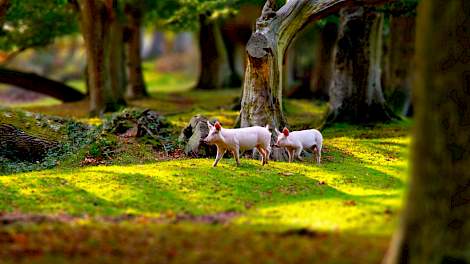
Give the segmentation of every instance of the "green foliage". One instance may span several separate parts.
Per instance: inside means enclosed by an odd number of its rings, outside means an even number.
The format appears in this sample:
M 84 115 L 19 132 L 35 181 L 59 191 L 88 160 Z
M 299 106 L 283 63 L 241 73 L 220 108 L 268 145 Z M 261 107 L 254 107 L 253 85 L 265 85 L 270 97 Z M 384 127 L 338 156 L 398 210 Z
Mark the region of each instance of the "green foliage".
M 0 122 L 14 125 L 15 127 L 24 131 L 31 135 L 60 143 L 57 147 L 50 150 L 42 161 L 34 162 L 10 160 L 0 156 L 0 174 L 9 174 L 27 171 L 47 169 L 54 167 L 67 158 L 77 155 L 80 149 L 90 144 L 97 135 L 98 129 L 88 126 L 73 120 L 56 117 L 52 117 L 34 113 L 8 109 L 0 109 Z
M 51 43 L 57 37 L 78 32 L 77 19 L 76 15 L 70 5 L 64 0 L 11 0 L 11 4 L 7 12 L 4 24 L 0 32 L 0 49 L 6 51 L 14 49 L 21 49 L 44 46 Z

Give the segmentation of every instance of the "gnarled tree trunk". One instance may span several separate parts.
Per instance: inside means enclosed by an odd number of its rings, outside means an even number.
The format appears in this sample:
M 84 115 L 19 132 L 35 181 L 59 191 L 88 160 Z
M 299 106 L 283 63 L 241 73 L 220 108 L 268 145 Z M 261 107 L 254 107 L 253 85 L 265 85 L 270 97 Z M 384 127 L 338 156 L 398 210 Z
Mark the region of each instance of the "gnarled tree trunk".
M 377 4 L 389 1 L 384 0 L 331 0 L 327 1 L 313 0 L 290 0 L 276 12 L 275 7 L 275 0 L 268 0 L 263 9 L 261 17 L 257 20 L 256 28 L 247 45 L 247 67 L 246 67 L 241 110 L 240 115 L 241 126 L 264 125 L 268 124 L 272 127 L 281 128 L 287 124 L 282 108 L 282 92 L 283 78 L 281 73 L 283 69 L 285 52 L 297 32 L 310 23 L 336 12 L 341 8 L 347 6 L 354 6 L 366 4 Z
M 220 29 L 217 23 L 208 20 L 207 16 L 200 14 L 199 50 L 200 48 L 200 71 L 198 83 L 197 83 L 195 88 L 205 90 L 218 89 L 230 86 L 230 68 L 228 62 L 227 52 L 225 48 Z
M 79 0 L 81 29 L 84 40 L 87 59 L 87 65 L 90 101 L 90 115 L 99 115 L 108 111 L 115 111 L 121 106 L 125 104 L 124 97 L 124 93 L 123 78 L 125 78 L 125 73 L 123 76 L 123 64 L 122 29 L 118 24 L 115 8 L 117 4 L 116 0 L 107 1 L 87 0 Z M 118 42 L 120 38 L 120 43 L 113 43 L 113 40 Z M 119 47 L 112 47 L 116 45 Z
M 330 112 L 327 123 L 337 122 L 366 123 L 387 121 L 392 119 L 393 115 L 386 105 L 381 86 L 382 31 L 383 27 L 383 15 L 373 12 L 370 8 L 360 7 L 345 8 L 341 10 L 341 19 L 340 32 L 337 43 L 335 55 L 335 64 L 334 75 L 329 94 L 330 96 Z
M 47 95 L 60 100 L 64 102 L 73 102 L 81 100 L 85 97 L 82 93 L 69 86 L 68 86 L 63 83 L 59 82 L 37 75 L 33 73 L 26 73 L 12 70 L 8 69 L 0 68 L 0 83 L 10 84 L 24 89 L 36 92 Z
M 128 79 L 127 94 L 128 99 L 136 99 L 149 96 L 145 84 L 142 68 L 141 49 L 141 26 L 142 12 L 139 7 L 134 5 L 128 4 L 125 8 L 127 19 L 127 44 L 126 42 L 127 50 L 127 64 L 129 80 Z
M 428 0 L 420 2 L 417 23 L 416 62 L 416 79 L 414 83 L 415 117 L 414 143 L 412 147 L 412 175 L 401 225 L 397 233 L 384 263 L 390 264 L 399 263 L 427 263 L 431 264 L 444 263 L 470 263 L 470 104 L 470 55 L 469 51 L 470 35 L 468 28 L 470 17 L 470 3 L 466 0 Z

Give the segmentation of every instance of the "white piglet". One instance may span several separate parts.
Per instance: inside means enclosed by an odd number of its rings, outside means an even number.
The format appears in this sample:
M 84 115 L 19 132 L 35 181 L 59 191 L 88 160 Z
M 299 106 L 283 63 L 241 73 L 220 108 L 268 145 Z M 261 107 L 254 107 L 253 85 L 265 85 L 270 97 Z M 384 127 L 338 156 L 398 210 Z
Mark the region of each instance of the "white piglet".
M 240 165 L 239 156 L 241 151 L 257 148 L 262 157 L 262 165 L 267 164 L 271 150 L 270 146 L 271 134 L 268 129 L 268 126 L 264 127 L 257 126 L 237 129 L 224 129 L 217 121 L 214 126 L 207 122 L 209 129 L 209 134 L 203 141 L 209 144 L 217 145 L 217 155 L 212 167 L 215 167 L 223 156 L 226 151 L 230 151 L 234 156 L 238 166 Z
M 297 131 L 289 132 L 288 128 L 284 128 L 282 133 L 276 129 L 278 135 L 277 140 L 275 144 L 276 147 L 282 147 L 287 150 L 290 163 L 296 156 L 299 160 L 303 160 L 300 156 L 303 149 L 311 149 L 316 158 L 317 163 L 320 164 L 321 158 L 321 152 L 323 140 L 322 134 L 318 130 L 314 129 Z

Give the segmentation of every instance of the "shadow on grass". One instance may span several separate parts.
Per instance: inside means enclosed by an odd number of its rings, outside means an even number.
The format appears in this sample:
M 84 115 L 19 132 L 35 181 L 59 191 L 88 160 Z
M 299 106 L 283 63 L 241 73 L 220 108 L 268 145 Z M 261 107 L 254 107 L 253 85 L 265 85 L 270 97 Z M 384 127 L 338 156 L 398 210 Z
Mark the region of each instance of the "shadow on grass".
M 200 214 L 228 211 L 244 212 L 253 207 L 261 208 L 306 201 L 329 199 L 345 200 L 356 199 L 370 204 L 375 197 L 391 197 L 387 194 L 357 195 L 343 191 L 352 187 L 375 191 L 401 190 L 404 185 L 402 181 L 387 174 L 365 166 L 348 158 L 346 164 L 328 163 L 319 167 L 306 165 L 301 163 L 293 164 L 272 162 L 269 166 L 263 167 L 259 166 L 257 161 L 242 160 L 242 167 L 235 167 L 232 159 L 224 159 L 221 167 L 209 168 L 210 160 L 183 160 L 132 166 L 106 166 L 82 168 L 77 171 L 59 171 L 58 176 L 7 176 L 0 178 L 0 203 L 7 210 L 17 210 L 29 212 L 65 212 L 73 214 L 110 215 L 129 213 L 142 214 L 157 214 L 166 212 Z

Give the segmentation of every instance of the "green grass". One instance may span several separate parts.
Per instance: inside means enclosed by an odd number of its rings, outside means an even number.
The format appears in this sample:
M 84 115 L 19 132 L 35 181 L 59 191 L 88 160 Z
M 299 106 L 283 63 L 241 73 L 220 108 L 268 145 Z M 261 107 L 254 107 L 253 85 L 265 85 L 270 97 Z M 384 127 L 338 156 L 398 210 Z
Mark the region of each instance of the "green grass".
M 0 177 L 0 211 L 14 211 L 55 214 L 62 213 L 77 215 L 109 215 L 134 214 L 158 217 L 170 211 L 175 214 L 187 213 L 198 215 L 235 211 L 243 214 L 235 223 L 288 228 L 308 228 L 328 231 L 337 230 L 361 233 L 390 234 L 394 226 L 396 212 L 399 210 L 406 179 L 408 137 L 369 139 L 342 137 L 327 138 L 322 166 L 313 165 L 312 160 L 294 163 L 272 162 L 263 168 L 258 161 L 243 159 L 241 167 L 236 167 L 232 159 L 224 159 L 218 168 L 211 168 L 212 159 L 185 159 L 143 164 L 63 168 L 36 172 L 22 173 Z
M 411 121 L 404 120 L 387 124 L 365 127 L 338 124 L 323 131 L 325 145 L 321 166 L 315 165 L 310 157 L 293 163 L 273 162 L 263 167 L 259 161 L 242 158 L 240 168 L 231 157 L 223 159 L 217 168 L 210 167 L 214 159 L 182 159 L 158 160 L 150 147 L 137 143 L 121 144 L 119 153 L 108 166 L 80 166 L 83 151 L 65 161 L 53 169 L 0 176 L 0 214 L 72 215 L 72 220 L 58 223 L 45 222 L 40 224 L 31 222 L 0 226 L 0 261 L 9 259 L 11 263 L 81 263 L 89 261 L 111 263 L 118 261 L 181 263 L 195 262 L 214 263 L 378 263 L 383 255 L 390 237 L 397 224 L 403 196 L 406 191 Z M 165 115 L 174 126 L 174 135 L 178 135 L 193 115 L 200 114 L 219 119 L 225 127 L 232 126 L 239 112 L 230 110 L 239 95 L 239 90 L 226 90 L 214 92 L 189 90 L 194 80 L 186 76 L 150 74 L 147 79 L 152 97 L 131 102 L 131 106 L 154 109 Z M 291 128 L 319 127 L 328 108 L 325 103 L 286 99 L 284 107 Z M 0 113 L 0 122 L 10 123 L 32 133 L 54 139 L 61 139 L 64 135 L 62 130 L 54 131 L 49 123 L 36 127 L 34 116 L 25 112 L 3 109 Z M 101 119 L 87 119 L 87 101 L 69 104 L 23 107 L 31 111 L 75 118 L 98 125 Z M 209 216 L 234 211 L 236 216 L 227 223 L 215 225 L 190 221 L 174 224 L 180 215 Z M 306 233 L 291 230 L 313 230 Z
M 0 254 L 14 263 L 80 263 L 91 260 L 106 263 L 121 261 L 180 263 L 196 262 L 211 263 L 254 263 L 261 259 L 266 263 L 379 263 L 386 249 L 389 239 L 396 226 L 407 179 L 408 140 L 408 122 L 401 122 L 368 129 L 341 125 L 324 131 L 325 147 L 322 166 L 314 165 L 311 159 L 296 163 L 273 162 L 263 167 L 256 160 L 242 159 L 241 167 L 236 167 L 233 158 L 223 159 L 217 168 L 211 168 L 212 159 L 184 159 L 137 164 L 137 159 L 129 165 L 78 167 L 63 166 L 51 170 L 0 176 L 0 211 L 53 215 L 71 215 L 79 217 L 70 223 L 18 224 L 0 228 L 9 243 L 0 248 Z M 229 224 L 217 225 L 189 222 L 170 224 L 179 215 L 212 215 L 225 212 L 237 212 Z M 119 217 L 133 214 L 137 218 L 117 223 L 100 220 L 104 217 Z M 379 130 L 393 131 L 377 138 Z M 305 235 L 301 232 L 288 230 L 315 230 Z M 346 129 L 352 136 L 344 135 Z

